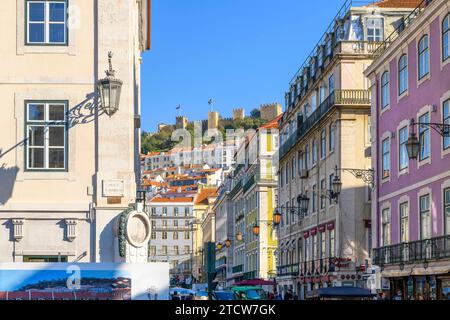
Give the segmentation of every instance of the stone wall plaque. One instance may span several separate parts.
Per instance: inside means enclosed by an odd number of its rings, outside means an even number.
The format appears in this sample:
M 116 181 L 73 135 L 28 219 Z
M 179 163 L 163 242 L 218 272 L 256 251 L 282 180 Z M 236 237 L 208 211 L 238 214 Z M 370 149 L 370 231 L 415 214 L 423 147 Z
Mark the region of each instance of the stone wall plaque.
M 109 205 L 116 204 L 121 204 L 121 202 L 122 198 L 120 197 L 107 197 L 107 204 L 111 204 Z
M 103 196 L 106 197 L 123 197 L 124 195 L 124 181 L 122 180 L 103 180 Z

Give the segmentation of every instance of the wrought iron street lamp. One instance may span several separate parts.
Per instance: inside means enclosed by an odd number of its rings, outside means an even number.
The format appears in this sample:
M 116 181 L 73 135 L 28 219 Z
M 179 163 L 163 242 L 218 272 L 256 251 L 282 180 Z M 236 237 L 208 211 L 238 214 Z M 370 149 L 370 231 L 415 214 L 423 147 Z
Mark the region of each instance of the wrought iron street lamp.
M 115 71 L 112 67 L 112 61 L 113 53 L 109 51 L 108 55 L 109 69 L 105 71 L 106 73 L 106 77 L 98 81 L 98 89 L 100 93 L 101 103 L 101 107 L 108 116 L 112 116 L 119 109 L 121 90 L 123 82 L 115 77 Z
M 236 239 L 237 241 L 241 241 L 243 240 L 243 236 L 242 232 L 238 231 L 236 235 Z
M 426 123 L 424 122 L 416 123 L 414 119 L 411 119 L 410 125 L 411 127 L 411 132 L 406 145 L 408 156 L 410 160 L 414 160 L 418 158 L 418 156 L 420 149 L 420 141 L 417 137 L 415 130 L 415 126 L 420 126 L 432 128 L 434 130 L 444 138 L 450 137 L 450 124 L 446 123 Z
M 218 251 L 220 251 L 222 249 L 223 245 L 223 244 L 219 242 L 219 244 L 218 242 L 216 246 Z
M 297 215 L 301 217 L 304 217 L 308 211 L 309 203 L 309 198 L 305 195 L 307 194 L 302 194 L 297 197 L 297 200 L 298 206 L 287 206 L 282 208 L 287 211 L 285 212 L 291 213 Z M 282 216 L 281 211 L 282 209 L 276 208 L 274 211 L 272 225 L 277 226 L 281 223 Z
M 276 227 L 277 226 L 281 223 L 281 216 L 282 216 L 279 210 L 278 209 L 277 207 L 274 211 L 273 216 L 273 223 Z
M 228 237 L 225 241 L 225 244 L 228 249 L 231 245 L 231 241 Z
M 260 228 L 258 224 L 255 223 L 252 228 L 252 231 L 255 236 L 258 236 L 260 232 Z

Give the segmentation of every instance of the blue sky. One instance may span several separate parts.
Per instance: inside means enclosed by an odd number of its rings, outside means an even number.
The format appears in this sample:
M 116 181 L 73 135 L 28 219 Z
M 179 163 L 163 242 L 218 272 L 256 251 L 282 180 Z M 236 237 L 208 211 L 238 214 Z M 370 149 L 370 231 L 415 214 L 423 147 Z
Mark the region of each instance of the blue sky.
M 152 50 L 143 54 L 142 75 L 142 130 L 154 131 L 158 123 L 173 123 L 177 114 L 176 105 L 181 104 L 181 113 L 187 116 L 189 120 L 206 119 L 209 108 L 207 102 L 209 98 L 214 98 L 214 107 L 225 117 L 231 116 L 232 108 L 244 107 L 248 115 L 253 108 L 265 103 L 278 102 L 284 105 L 284 94 L 292 77 L 316 44 L 344 1 L 338 0 L 152 0 Z

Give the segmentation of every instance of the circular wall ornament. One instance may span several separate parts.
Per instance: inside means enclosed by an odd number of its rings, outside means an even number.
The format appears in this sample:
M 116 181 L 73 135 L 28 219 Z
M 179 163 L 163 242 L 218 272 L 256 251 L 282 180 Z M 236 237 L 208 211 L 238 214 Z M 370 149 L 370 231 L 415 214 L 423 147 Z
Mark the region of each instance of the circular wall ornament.
M 150 238 L 151 232 L 150 220 L 146 214 L 142 212 L 133 211 L 128 214 L 126 222 L 126 237 L 128 242 L 133 246 L 139 248 L 145 246 L 148 242 Z

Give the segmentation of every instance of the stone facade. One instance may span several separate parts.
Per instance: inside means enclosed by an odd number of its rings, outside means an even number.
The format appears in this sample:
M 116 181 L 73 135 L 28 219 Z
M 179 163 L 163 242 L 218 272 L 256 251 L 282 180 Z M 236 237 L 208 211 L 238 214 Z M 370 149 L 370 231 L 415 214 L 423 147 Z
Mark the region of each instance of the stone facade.
M 115 244 L 117 240 L 113 235 L 113 224 L 119 214 L 136 200 L 136 185 L 139 180 L 139 146 L 140 129 L 135 127 L 135 117 L 140 115 L 140 95 L 139 91 L 141 54 L 149 46 L 147 1 L 127 1 L 99 0 L 94 3 L 77 0 L 71 0 L 68 12 L 67 45 L 28 45 L 25 38 L 26 10 L 25 1 L 18 0 L 5 2 L 2 10 L 4 17 L 0 23 L 3 33 L 0 85 L 0 95 L 4 103 L 2 110 L 0 144 L 0 262 L 19 262 L 34 258 L 46 258 L 58 256 L 66 261 L 95 262 L 116 262 Z M 37 158 L 31 158 L 30 152 L 39 157 L 39 151 L 30 151 L 32 146 L 41 141 L 30 121 L 34 119 L 41 121 L 35 111 L 43 108 L 66 108 L 66 116 L 60 119 L 65 136 L 58 143 L 65 140 L 64 147 L 57 152 L 44 144 L 42 148 L 49 152 L 42 165 Z M 104 77 L 103 70 L 108 69 L 108 51 L 114 52 L 113 67 L 123 84 L 119 110 L 109 118 L 100 108 L 97 87 L 97 80 Z M 61 158 L 57 170 L 50 164 Z M 43 129 L 55 132 L 62 129 Z
M 282 107 L 280 104 L 276 103 L 274 104 L 265 104 L 260 106 L 260 114 L 261 119 L 268 121 L 272 120 L 278 116 L 282 113 Z

